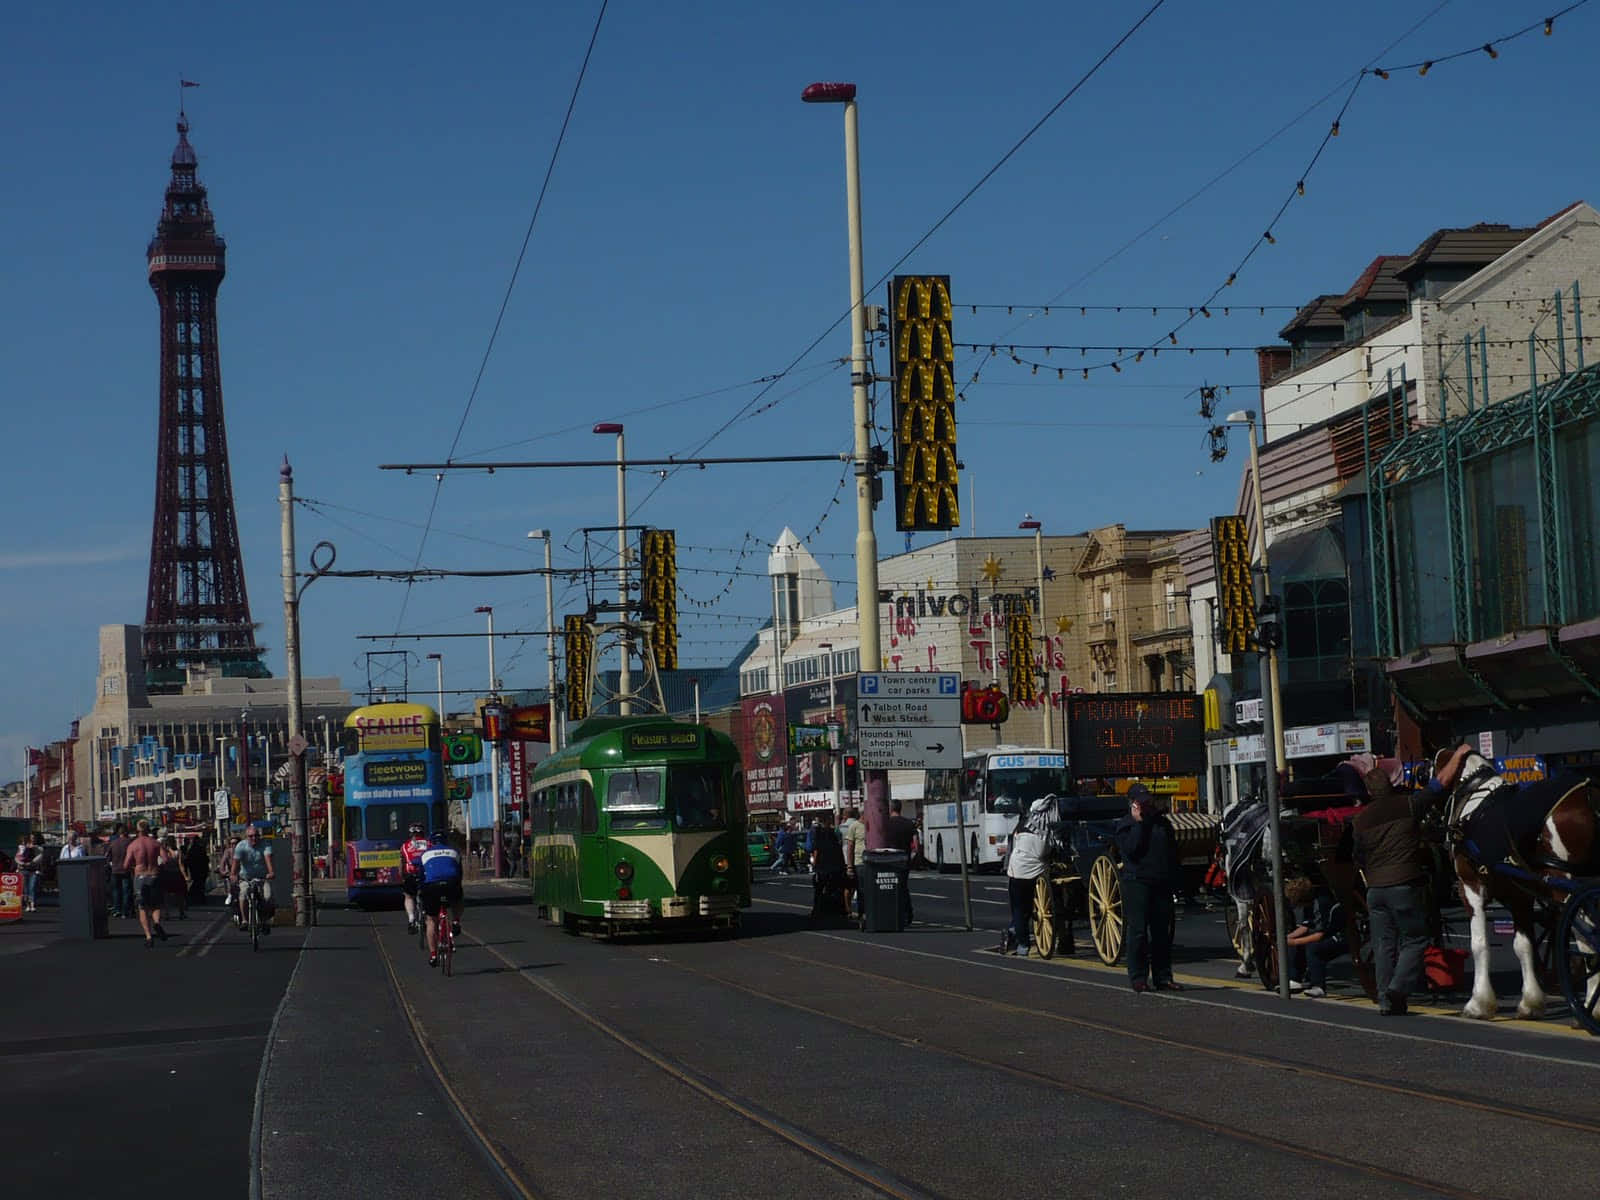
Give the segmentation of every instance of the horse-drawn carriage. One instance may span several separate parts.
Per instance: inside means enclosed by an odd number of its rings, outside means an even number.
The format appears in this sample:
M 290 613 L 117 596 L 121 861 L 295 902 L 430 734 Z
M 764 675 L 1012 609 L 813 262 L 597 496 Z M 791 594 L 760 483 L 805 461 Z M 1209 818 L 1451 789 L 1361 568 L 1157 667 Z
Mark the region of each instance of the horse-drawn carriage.
M 1124 959 L 1125 941 L 1121 871 L 1123 863 L 1112 837 L 1116 822 L 1128 813 L 1127 799 L 1119 795 L 1058 797 L 1055 818 L 1050 821 L 1046 838 L 1052 852 L 1048 868 L 1036 883 L 1031 932 L 1036 953 L 1045 958 L 1073 951 L 1073 922 L 1086 917 L 1095 953 L 1105 965 L 1115 965 Z M 1218 818 L 1209 814 L 1182 812 L 1169 814 L 1178 846 L 1183 892 L 1188 897 L 1199 893 L 1217 841 Z

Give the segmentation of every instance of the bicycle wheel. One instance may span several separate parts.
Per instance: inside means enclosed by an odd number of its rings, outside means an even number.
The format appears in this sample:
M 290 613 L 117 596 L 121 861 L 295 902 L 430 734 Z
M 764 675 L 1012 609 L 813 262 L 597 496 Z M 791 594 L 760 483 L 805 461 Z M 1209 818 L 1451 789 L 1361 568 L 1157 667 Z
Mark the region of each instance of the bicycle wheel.
M 454 939 L 446 918 L 440 917 L 440 932 L 439 949 L 443 974 L 449 978 L 452 974 Z
M 416 912 L 417 916 L 417 927 L 419 947 L 423 954 L 427 955 L 427 939 L 426 935 L 427 923 L 427 917 L 419 900 Z
M 248 919 L 253 952 L 259 950 L 260 938 L 260 915 L 258 894 L 256 890 L 252 888 L 248 907 Z

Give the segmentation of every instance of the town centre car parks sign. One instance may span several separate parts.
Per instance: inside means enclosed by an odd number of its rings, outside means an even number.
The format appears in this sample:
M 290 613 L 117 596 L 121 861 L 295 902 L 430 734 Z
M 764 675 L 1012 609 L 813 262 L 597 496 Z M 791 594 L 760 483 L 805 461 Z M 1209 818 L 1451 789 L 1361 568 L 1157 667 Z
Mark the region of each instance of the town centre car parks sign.
M 962 752 L 962 736 L 960 728 L 960 675 L 952 672 L 882 672 L 857 675 L 857 750 L 860 767 L 868 769 L 931 769 L 960 767 Z

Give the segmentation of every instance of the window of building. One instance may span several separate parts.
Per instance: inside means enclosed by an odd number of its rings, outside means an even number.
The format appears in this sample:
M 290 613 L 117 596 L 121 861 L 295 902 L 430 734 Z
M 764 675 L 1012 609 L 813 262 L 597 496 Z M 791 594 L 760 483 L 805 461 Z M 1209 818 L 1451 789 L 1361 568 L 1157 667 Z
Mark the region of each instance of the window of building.
M 1317 580 L 1290 580 L 1284 587 L 1284 654 L 1288 680 L 1292 682 L 1310 682 L 1340 679 L 1346 676 L 1350 651 L 1350 623 L 1348 586 L 1342 577 Z
M 1176 624 L 1177 616 L 1177 584 L 1175 580 L 1167 579 L 1164 585 L 1164 598 L 1167 625 L 1168 629 Z
M 1100 597 L 1101 601 L 1102 620 L 1110 620 L 1112 616 L 1112 592 L 1109 586 L 1101 589 Z

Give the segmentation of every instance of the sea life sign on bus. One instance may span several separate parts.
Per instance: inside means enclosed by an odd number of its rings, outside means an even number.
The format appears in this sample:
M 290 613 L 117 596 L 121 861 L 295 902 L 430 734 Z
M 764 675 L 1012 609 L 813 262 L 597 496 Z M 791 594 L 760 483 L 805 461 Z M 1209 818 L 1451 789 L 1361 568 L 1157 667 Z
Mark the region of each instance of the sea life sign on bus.
M 396 704 L 383 706 L 381 712 L 370 709 L 354 716 L 353 721 L 362 751 L 393 751 L 424 750 L 428 749 L 428 724 L 426 720 L 431 711 L 419 705 Z

